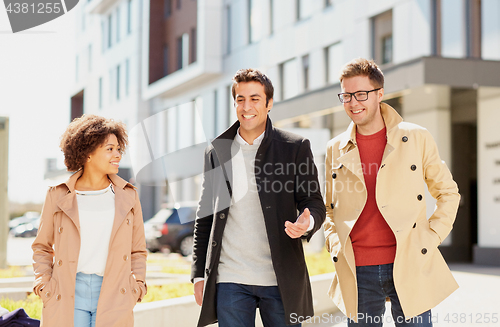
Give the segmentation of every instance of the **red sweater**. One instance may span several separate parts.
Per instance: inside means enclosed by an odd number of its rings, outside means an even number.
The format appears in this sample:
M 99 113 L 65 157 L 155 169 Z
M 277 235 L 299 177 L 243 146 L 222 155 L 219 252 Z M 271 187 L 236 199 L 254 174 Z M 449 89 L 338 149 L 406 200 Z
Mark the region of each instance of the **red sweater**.
M 356 134 L 356 138 L 361 160 L 367 192 L 367 201 L 363 210 L 360 216 L 356 222 L 350 234 L 355 257 L 356 266 L 363 266 L 387 264 L 394 262 L 396 247 L 396 241 L 395 236 L 380 212 L 376 202 L 376 180 L 378 171 L 380 167 L 384 150 L 387 142 L 386 135 L 386 127 L 382 130 L 372 135 L 366 135 Z

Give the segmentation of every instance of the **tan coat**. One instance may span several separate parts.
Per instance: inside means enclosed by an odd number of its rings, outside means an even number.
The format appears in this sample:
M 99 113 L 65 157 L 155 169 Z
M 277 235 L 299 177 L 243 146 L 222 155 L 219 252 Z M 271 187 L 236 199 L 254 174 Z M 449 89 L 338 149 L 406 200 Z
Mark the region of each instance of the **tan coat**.
M 395 235 L 397 246 L 393 272 L 394 282 L 402 308 L 406 318 L 413 317 L 434 307 L 459 287 L 437 247 L 451 231 L 459 203 L 458 189 L 448 169 L 439 156 L 437 147 L 430 133 L 425 129 L 415 124 L 405 123 L 395 110 L 385 103 L 381 103 L 381 111 L 387 130 L 387 143 L 383 156 L 376 183 L 376 198 L 378 208 Z M 356 270 L 353 248 L 349 235 L 364 207 L 367 197 L 359 151 L 356 145 L 356 129 L 352 122 L 348 130 L 330 141 L 327 146 L 326 171 L 326 199 L 327 217 L 324 225 L 327 248 L 331 254 L 336 271 L 329 293 L 336 305 L 349 317 L 356 318 L 358 309 Z M 425 181 L 430 193 L 437 201 L 436 209 L 430 219 L 426 220 L 426 204 L 422 198 L 425 192 Z
M 43 300 L 43 306 L 41 327 L 70 327 L 74 325 L 74 301 L 75 283 L 80 246 L 79 219 L 75 189 L 76 180 L 81 176 L 81 171 L 71 176 L 68 181 L 48 190 L 43 210 L 38 234 L 32 246 L 35 276 L 34 291 Z M 134 187 L 116 175 L 109 175 L 114 187 L 115 195 L 115 216 L 110 240 L 108 256 L 97 310 L 96 327 L 132 327 L 134 322 L 133 311 L 136 302 L 140 302 L 146 293 L 145 277 L 147 255 L 141 206 L 138 195 Z

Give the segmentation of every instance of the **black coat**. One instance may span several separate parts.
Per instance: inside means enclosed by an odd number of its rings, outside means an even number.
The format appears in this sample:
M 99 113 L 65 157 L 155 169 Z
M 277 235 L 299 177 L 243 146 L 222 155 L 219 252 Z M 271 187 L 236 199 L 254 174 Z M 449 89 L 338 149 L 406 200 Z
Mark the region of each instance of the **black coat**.
M 295 222 L 299 213 L 308 208 L 314 218 L 314 229 L 303 238 L 309 239 L 321 226 L 325 218 L 325 208 L 320 191 L 317 169 L 314 163 L 309 141 L 297 135 L 274 128 L 269 117 L 266 124 L 266 133 L 256 154 L 255 175 L 268 238 L 270 243 L 271 257 L 285 311 L 285 316 L 290 324 L 290 315 L 303 316 L 313 316 L 313 308 L 311 288 L 303 251 L 302 240 L 290 238 L 285 232 L 285 221 Z M 205 326 L 217 321 L 216 308 L 216 286 L 217 272 L 221 250 L 222 237 L 229 210 L 232 191 L 231 146 L 240 123 L 237 122 L 213 141 L 205 151 L 202 191 L 195 225 L 192 278 L 206 277 L 202 308 L 198 326 Z

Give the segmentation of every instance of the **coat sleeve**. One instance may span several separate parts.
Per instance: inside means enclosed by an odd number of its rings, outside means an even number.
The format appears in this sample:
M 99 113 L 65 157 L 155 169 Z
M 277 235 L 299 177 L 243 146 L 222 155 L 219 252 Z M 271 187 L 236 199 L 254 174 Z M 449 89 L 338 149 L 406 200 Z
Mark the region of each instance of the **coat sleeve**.
M 33 265 L 35 278 L 33 290 L 36 295 L 40 296 L 40 290 L 50 281 L 52 274 L 53 268 L 54 248 L 53 250 L 54 238 L 54 221 L 55 205 L 52 198 L 53 189 L 51 187 L 47 192 L 45 201 L 42 210 L 39 228 L 35 239 L 32 245 L 33 255 Z
M 333 217 L 333 209 L 331 205 L 333 198 L 333 179 L 331 175 L 333 159 L 333 147 L 329 144 L 327 147 L 326 159 L 325 164 L 325 199 L 326 219 L 324 225 L 324 230 L 326 246 L 327 251 L 331 253 L 335 253 L 339 251 L 334 249 L 339 246 L 339 239 Z
M 194 282 L 194 278 L 204 278 L 204 272 L 209 239 L 213 220 L 213 181 L 215 170 L 211 159 L 210 148 L 207 148 L 205 152 L 204 161 L 204 170 L 202 183 L 201 196 L 197 210 L 194 231 L 193 258 L 191 274 L 191 281 Z
M 447 166 L 441 159 L 438 152 L 437 146 L 431 134 L 426 130 L 423 131 L 424 137 L 423 152 L 422 156 L 423 160 L 423 167 L 424 179 L 428 187 L 429 192 L 437 201 L 435 211 L 429 219 L 430 228 L 438 234 L 441 243 L 450 232 L 457 213 L 460 197 L 457 185 L 453 179 L 451 174 Z
M 137 191 L 134 190 L 135 196 L 132 242 L 131 255 L 131 266 L 132 272 L 141 291 L 138 301 L 140 303 L 147 292 L 146 277 L 146 267 L 147 255 L 142 209 Z
M 312 152 L 310 146 L 310 141 L 306 139 L 303 139 L 299 149 L 295 164 L 297 168 L 295 198 L 300 215 L 307 207 L 310 210 L 311 214 L 314 218 L 314 228 L 302 237 L 305 238 L 309 241 L 315 232 L 320 229 L 325 219 L 325 209 L 320 190 L 320 186 L 318 178 L 318 171 L 314 161 Z

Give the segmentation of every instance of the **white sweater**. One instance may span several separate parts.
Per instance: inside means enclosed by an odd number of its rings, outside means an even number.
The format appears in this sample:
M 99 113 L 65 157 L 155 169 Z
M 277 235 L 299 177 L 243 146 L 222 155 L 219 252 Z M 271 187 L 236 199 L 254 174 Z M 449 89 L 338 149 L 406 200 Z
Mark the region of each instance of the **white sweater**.
M 270 248 L 261 205 L 255 178 L 255 158 L 257 150 L 260 144 L 260 139 L 252 145 L 244 144 L 237 136 L 232 146 L 233 192 L 233 197 L 222 239 L 220 262 L 218 269 L 218 282 L 229 282 L 249 285 L 268 286 L 277 286 L 277 281 L 272 262 Z
M 96 274 L 100 276 L 104 275 L 105 268 L 108 254 L 109 245 L 115 212 L 115 196 L 111 183 L 106 189 L 95 191 L 76 191 L 77 195 L 77 201 L 80 225 L 80 236 L 81 240 L 77 271 L 87 274 Z

